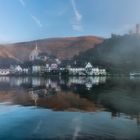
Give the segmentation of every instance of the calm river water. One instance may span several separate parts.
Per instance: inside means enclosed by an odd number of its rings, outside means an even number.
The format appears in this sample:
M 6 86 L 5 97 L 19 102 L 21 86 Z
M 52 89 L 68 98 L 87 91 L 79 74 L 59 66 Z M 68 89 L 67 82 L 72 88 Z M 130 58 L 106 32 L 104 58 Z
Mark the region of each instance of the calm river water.
M 56 140 L 76 140 L 95 139 L 99 140 L 110 139 L 110 140 L 115 139 L 123 140 L 140 139 L 140 78 L 130 77 L 71 77 L 67 78 L 53 77 L 46 78 L 32 77 L 0 77 L 0 139 L 5 140 L 35 139 Z

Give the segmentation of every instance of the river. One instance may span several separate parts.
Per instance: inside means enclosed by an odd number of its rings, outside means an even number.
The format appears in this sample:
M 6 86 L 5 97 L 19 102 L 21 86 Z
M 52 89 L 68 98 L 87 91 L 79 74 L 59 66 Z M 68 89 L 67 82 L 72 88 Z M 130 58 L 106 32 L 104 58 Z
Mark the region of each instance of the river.
M 70 140 L 101 139 L 114 139 L 123 140 L 140 139 L 140 77 L 71 77 L 67 78 L 57 77 L 50 77 L 46 78 L 40 77 L 0 77 L 0 139 L 5 140 L 33 139 L 58 140 Z

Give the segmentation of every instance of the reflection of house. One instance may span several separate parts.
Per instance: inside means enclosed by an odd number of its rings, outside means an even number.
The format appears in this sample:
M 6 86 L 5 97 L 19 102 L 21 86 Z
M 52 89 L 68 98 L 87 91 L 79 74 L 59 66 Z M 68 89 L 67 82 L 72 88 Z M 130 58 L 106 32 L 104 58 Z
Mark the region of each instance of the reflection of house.
M 10 73 L 10 68 L 6 67 L 1 67 L 0 70 L 0 75 L 3 76 L 11 74 Z
M 24 85 L 29 85 L 30 84 L 30 80 L 29 77 L 10 77 L 10 81 L 9 79 L 10 83 L 11 88 L 12 87 Z
M 36 87 L 34 86 L 40 86 L 44 84 L 42 79 L 40 78 L 35 77 L 33 78 L 32 78 L 31 82 L 32 80 L 32 86 Z
M 0 83 L 9 83 L 10 81 L 10 80 L 9 76 L 1 76 L 0 79 Z
M 37 106 L 37 101 L 39 97 L 37 93 L 35 93 L 32 91 L 31 90 L 30 95 L 31 99 L 34 100 L 35 106 Z
M 92 85 L 97 85 L 101 83 L 105 83 L 106 81 L 106 77 L 105 76 L 103 77 L 96 76 L 94 77 L 70 77 L 68 83 L 69 85 L 74 84 L 78 84 L 85 85 L 90 83 Z

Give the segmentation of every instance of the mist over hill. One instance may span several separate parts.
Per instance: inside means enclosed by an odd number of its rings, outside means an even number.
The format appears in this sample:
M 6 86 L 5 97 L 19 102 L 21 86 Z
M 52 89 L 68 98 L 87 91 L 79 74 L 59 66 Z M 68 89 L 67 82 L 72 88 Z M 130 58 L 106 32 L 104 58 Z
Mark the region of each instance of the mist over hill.
M 115 36 L 114 36 L 109 39 L 104 40 L 103 43 L 99 44 L 96 48 L 92 48 L 90 49 L 85 52 L 80 53 L 80 55 L 74 57 L 73 60 L 76 60 L 78 64 L 79 63 L 87 63 L 88 61 L 92 63 L 94 66 L 98 66 L 106 68 L 107 70 L 111 72 L 122 73 L 122 72 L 125 73 L 136 71 L 140 71 L 140 35 L 136 34 L 131 35 Z

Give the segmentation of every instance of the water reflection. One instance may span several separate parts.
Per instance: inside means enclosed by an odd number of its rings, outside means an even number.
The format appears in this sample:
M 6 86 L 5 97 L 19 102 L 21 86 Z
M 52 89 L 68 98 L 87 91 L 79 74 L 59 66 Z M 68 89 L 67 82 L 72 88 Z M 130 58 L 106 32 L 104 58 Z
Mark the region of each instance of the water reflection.
M 57 85 L 60 81 L 60 83 L 69 85 L 76 84 L 84 85 L 88 88 L 89 86 L 90 88 L 94 85 L 98 85 L 102 83 L 105 83 L 106 81 L 106 77 L 70 77 L 67 79 L 63 79 L 59 77 L 51 78 L 43 79 L 45 78 L 39 77 L 0 77 L 0 84 L 4 84 L 2 83 L 8 84 L 13 87 L 14 86 L 20 86 L 25 84 L 30 85 L 34 87 L 38 86 L 47 85 L 45 86 L 51 85 L 52 87 L 54 86 L 56 88 L 59 86 Z
M 106 82 L 106 77 L 105 76 L 103 77 L 73 77 L 69 78 L 68 83 L 66 83 L 70 86 L 73 84 L 85 85 L 88 90 L 90 90 L 91 89 L 93 85 L 98 85 Z
M 110 138 L 123 139 L 140 138 L 139 129 L 140 131 L 140 85 L 140 79 L 138 78 L 124 77 L 120 78 L 114 77 L 115 78 L 107 77 L 71 77 L 67 78 L 57 77 L 50 77 L 46 78 L 40 77 L 0 77 L 0 103 L 3 103 L 7 105 L 5 108 L 3 104 L 1 104 L 0 113 L 8 111 L 9 107 L 15 105 L 20 105 L 19 110 L 17 106 L 18 112 L 12 114 L 16 117 L 19 116 L 15 114 L 21 111 L 22 112 L 28 112 L 21 115 L 24 121 L 26 115 L 27 118 L 31 116 L 30 121 L 35 125 L 35 132 L 38 133 L 38 128 L 42 128 L 39 132 L 42 132 L 44 137 L 48 139 L 48 136 L 55 135 L 55 139 L 59 138 L 58 135 L 63 133 L 64 137 L 65 138 L 69 137 L 76 138 L 80 136 L 82 139 L 89 138 Z M 50 118 L 46 118 L 48 111 L 48 109 L 54 110 Z M 52 132 L 43 125 L 47 122 L 46 126 L 51 126 L 53 123 L 54 127 Z M 21 123 L 21 126 L 32 128 L 32 126 L 26 125 Z M 33 105 L 37 110 L 28 109 Z M 39 116 L 33 120 L 32 119 L 33 117 L 32 114 Z M 67 125 L 67 129 L 60 129 L 55 127 L 66 127 Z M 9 114 L 3 116 L 9 119 L 5 116 L 12 116 L 10 111 Z M 43 110 L 41 108 L 47 108 Z M 0 120 L 2 117 L 0 114 Z M 72 125 L 69 129 L 69 125 Z M 62 135 L 59 137 L 62 138 Z
M 96 86 L 100 83 L 105 83 L 106 80 L 105 77 L 85 77 L 87 78 L 81 77 L 71 77 L 67 79 L 66 78 L 54 77 L 43 79 L 45 78 L 39 77 L 0 77 L 0 87 L 3 87 L 0 91 L 0 101 L 9 102 L 12 104 L 17 104 L 27 106 L 37 106 L 41 107 L 50 108 L 54 110 L 85 111 L 94 111 L 98 108 L 96 108 L 94 102 L 80 96 L 80 94 L 76 94 L 71 90 L 75 89 L 74 87 L 79 85 L 85 87 L 85 89 L 90 90 L 95 84 Z M 67 89 L 72 89 L 70 90 L 65 90 Z
M 71 77 L 67 78 L 55 77 L 46 78 L 40 77 L 0 77 L 0 102 L 8 102 L 12 104 L 17 104 L 25 106 L 36 106 L 41 107 L 50 108 L 54 110 L 89 111 L 106 110 L 112 113 L 112 117 L 118 116 L 119 118 L 121 112 L 129 116 L 130 120 L 132 118 L 137 118 L 137 122 L 139 123 L 140 109 L 140 93 L 139 95 L 140 88 L 139 83 L 140 85 L 140 80 L 137 78 L 121 78 L 91 77 Z

